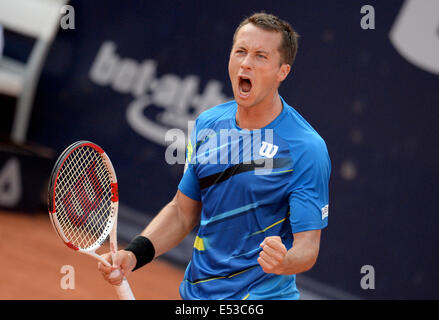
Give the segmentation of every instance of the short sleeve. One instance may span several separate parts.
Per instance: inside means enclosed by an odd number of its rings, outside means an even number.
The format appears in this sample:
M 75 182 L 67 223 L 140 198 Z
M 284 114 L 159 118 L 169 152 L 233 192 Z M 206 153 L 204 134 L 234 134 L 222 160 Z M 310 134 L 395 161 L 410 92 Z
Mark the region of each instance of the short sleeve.
M 293 177 L 290 186 L 289 200 L 290 210 L 290 222 L 293 233 L 301 232 L 311 230 L 322 229 L 326 227 L 328 223 L 329 195 L 329 183 L 331 168 L 330 160 L 325 142 L 320 138 L 307 143 L 293 160 Z
M 200 191 L 199 182 L 194 172 L 193 168 L 193 164 L 187 164 L 187 166 L 182 178 L 179 183 L 178 188 L 181 192 L 190 198 L 197 201 L 201 201 L 201 196 Z
M 191 137 L 186 150 L 186 161 L 184 173 L 182 178 L 179 183 L 178 188 L 181 192 L 190 198 L 197 201 L 201 201 L 201 193 L 198 179 L 195 173 L 194 168 L 195 161 L 194 157 L 196 153 L 195 147 L 196 148 L 196 122 L 193 130 L 192 131 Z

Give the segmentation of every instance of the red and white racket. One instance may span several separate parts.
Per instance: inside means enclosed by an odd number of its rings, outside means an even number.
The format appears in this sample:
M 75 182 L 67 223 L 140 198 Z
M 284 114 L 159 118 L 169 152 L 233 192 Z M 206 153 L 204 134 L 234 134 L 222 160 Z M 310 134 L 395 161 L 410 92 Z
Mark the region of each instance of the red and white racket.
M 66 148 L 58 159 L 52 171 L 49 183 L 48 194 L 48 209 L 52 224 L 58 235 L 67 246 L 79 252 L 87 254 L 97 259 L 107 266 L 111 266 L 108 262 L 95 252 L 109 236 L 110 250 L 114 255 L 117 251 L 117 225 L 118 203 L 118 185 L 114 169 L 109 158 L 102 148 L 90 141 L 78 141 Z M 121 300 L 135 300 L 126 278 L 120 286 L 115 286 L 118 295 Z

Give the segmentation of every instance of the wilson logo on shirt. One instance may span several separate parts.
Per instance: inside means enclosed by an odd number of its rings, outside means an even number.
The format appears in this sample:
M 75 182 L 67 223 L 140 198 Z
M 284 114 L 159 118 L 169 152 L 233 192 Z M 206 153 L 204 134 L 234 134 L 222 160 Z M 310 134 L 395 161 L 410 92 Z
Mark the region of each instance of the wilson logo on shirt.
M 278 146 L 276 145 L 271 144 L 267 142 L 263 141 L 262 144 L 262 145 L 259 151 L 259 155 L 269 158 L 273 158 L 275 154 L 276 154 L 278 150 Z

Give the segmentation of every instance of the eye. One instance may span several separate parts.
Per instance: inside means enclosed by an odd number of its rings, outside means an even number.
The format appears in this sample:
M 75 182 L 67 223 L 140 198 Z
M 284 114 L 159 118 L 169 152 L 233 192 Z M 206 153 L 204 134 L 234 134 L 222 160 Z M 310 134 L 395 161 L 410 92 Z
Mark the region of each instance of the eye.
M 261 54 L 258 54 L 257 57 L 262 59 L 266 59 L 266 56 Z
M 239 54 L 243 54 L 246 52 L 242 49 L 238 49 L 234 51 L 236 52 L 235 53 Z

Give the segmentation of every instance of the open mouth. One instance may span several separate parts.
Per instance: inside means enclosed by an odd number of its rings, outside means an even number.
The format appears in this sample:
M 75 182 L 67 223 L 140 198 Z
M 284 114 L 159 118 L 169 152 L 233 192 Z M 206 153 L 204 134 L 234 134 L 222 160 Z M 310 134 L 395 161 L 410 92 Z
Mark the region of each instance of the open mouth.
M 242 95 L 248 95 L 250 92 L 252 87 L 252 83 L 250 79 L 249 78 L 244 76 L 240 76 L 239 79 L 239 90 Z

